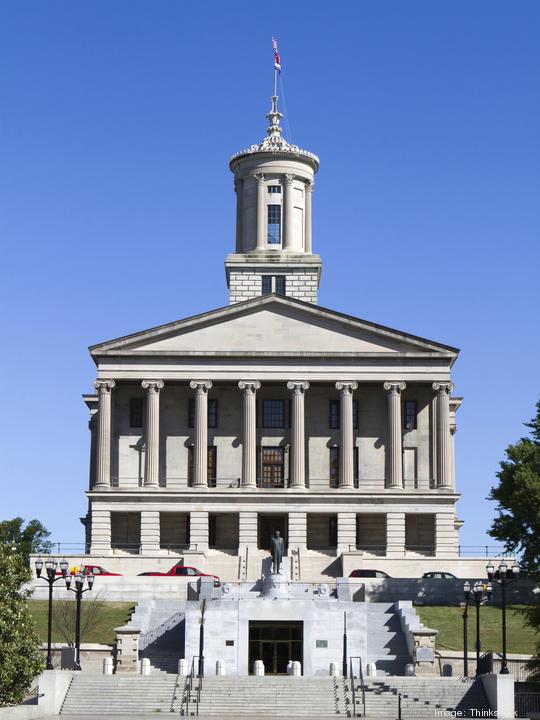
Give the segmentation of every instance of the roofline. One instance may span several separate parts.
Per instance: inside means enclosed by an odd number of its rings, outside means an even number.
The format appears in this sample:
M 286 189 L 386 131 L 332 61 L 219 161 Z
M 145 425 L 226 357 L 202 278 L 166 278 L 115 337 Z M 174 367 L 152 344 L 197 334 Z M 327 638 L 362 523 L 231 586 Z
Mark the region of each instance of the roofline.
M 153 333 L 173 328 L 182 323 L 191 323 L 204 319 L 210 319 L 232 309 L 248 308 L 252 306 L 263 305 L 275 300 L 283 304 L 295 305 L 312 311 L 325 313 L 333 317 L 338 317 L 351 323 L 356 324 L 360 323 L 370 328 L 406 338 L 418 343 L 427 344 L 448 351 L 457 356 L 459 349 L 418 336 L 331 309 L 298 299 L 272 293 L 267 295 L 249 299 L 232 305 L 228 305 L 150 328 L 89 346 L 89 350 L 92 356 L 99 355 L 96 351 L 109 345 L 126 342 Z

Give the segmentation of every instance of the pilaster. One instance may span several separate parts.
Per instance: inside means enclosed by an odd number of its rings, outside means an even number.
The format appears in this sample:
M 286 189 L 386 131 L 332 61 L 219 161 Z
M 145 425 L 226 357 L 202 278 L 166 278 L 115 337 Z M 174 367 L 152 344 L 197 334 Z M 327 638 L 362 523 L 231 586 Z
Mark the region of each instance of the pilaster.
M 91 524 L 91 531 L 90 535 L 91 539 L 90 554 L 111 554 L 111 514 L 109 510 L 103 510 L 92 508 L 90 520 Z
M 209 542 L 209 513 L 206 511 L 190 511 L 190 549 L 205 552 L 208 550 Z
M 388 512 L 386 516 L 387 540 L 387 557 L 405 557 L 405 541 L 406 537 L 405 530 L 405 513 L 401 512 Z
M 458 543 L 457 532 L 455 528 L 455 516 L 453 512 L 436 513 L 435 518 L 435 553 L 437 558 L 449 558 L 456 557 L 458 553 Z
M 160 515 L 159 511 L 141 510 L 141 527 L 140 532 L 141 554 L 145 555 L 158 553 L 160 548 Z
M 338 512 L 337 515 L 338 527 L 337 550 L 338 555 L 344 552 L 348 552 L 350 550 L 356 549 L 356 513 L 352 512 Z

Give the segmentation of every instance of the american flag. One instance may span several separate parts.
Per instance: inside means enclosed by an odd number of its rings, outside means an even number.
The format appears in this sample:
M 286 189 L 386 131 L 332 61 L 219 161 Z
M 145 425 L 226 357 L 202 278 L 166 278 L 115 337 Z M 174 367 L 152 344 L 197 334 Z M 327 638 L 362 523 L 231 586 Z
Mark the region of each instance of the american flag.
M 272 47 L 274 51 L 274 66 L 277 71 L 281 73 L 281 66 L 277 43 L 276 39 L 272 36 Z

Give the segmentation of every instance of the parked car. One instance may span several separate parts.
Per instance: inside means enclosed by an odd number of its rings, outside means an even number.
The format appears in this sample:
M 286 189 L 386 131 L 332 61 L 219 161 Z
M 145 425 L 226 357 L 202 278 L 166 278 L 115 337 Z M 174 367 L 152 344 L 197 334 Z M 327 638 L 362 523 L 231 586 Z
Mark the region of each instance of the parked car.
M 165 572 L 154 571 L 150 571 L 139 573 L 139 576 L 164 576 L 185 577 L 189 577 L 193 578 L 198 577 L 213 577 L 215 586 L 220 586 L 220 578 L 212 574 L 203 573 L 195 567 L 187 566 L 178 563 Z
M 351 572 L 349 577 L 360 578 L 392 578 L 386 572 L 378 570 L 372 569 L 356 569 Z
M 457 579 L 455 575 L 449 572 L 441 571 L 431 571 L 423 574 L 422 578 L 441 579 Z
M 89 564 L 89 565 L 74 566 L 69 569 L 69 574 L 74 575 L 80 570 L 83 575 L 85 576 L 91 573 L 96 576 L 120 576 L 123 574 L 112 572 L 107 570 L 103 567 L 98 565 Z M 62 575 L 61 571 L 57 571 L 55 575 Z

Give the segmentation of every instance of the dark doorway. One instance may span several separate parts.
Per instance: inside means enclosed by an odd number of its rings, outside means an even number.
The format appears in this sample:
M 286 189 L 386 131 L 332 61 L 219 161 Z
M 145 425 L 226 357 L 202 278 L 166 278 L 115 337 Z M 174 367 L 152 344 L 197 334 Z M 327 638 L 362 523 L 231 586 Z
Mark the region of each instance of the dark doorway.
M 274 675 L 279 674 L 286 674 L 289 661 L 300 661 L 303 667 L 303 621 L 289 622 L 261 621 L 249 622 L 249 672 L 253 675 L 253 665 L 256 660 L 263 660 L 266 674 Z
M 288 534 L 288 518 L 287 514 L 258 514 L 258 548 L 270 551 L 271 539 L 275 530 L 279 531 L 284 540 L 285 548 L 285 552 L 287 552 Z

